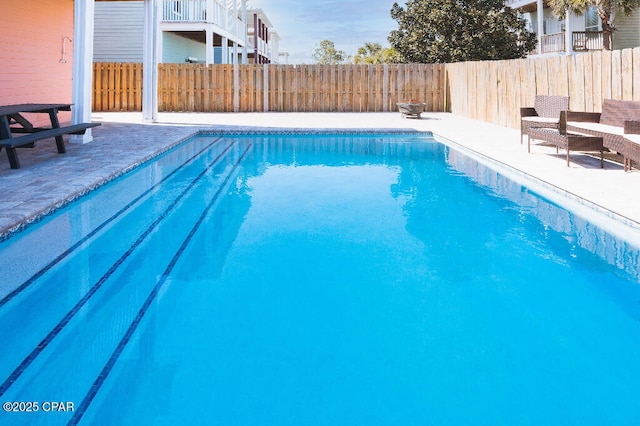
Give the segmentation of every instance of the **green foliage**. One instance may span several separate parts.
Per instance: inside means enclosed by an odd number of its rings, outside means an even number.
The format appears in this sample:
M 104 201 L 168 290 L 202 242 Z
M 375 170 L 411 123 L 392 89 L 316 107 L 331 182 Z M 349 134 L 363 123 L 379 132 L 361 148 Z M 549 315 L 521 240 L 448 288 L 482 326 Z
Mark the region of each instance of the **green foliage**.
M 446 63 L 462 61 L 508 59 L 521 58 L 536 47 L 536 35 L 526 29 L 526 22 L 519 12 L 505 6 L 504 0 L 407 0 L 404 8 L 395 3 L 391 10 L 391 17 L 400 24 L 397 30 L 392 31 L 388 39 L 391 45 L 398 53 L 402 62 L 429 63 Z
M 585 13 L 589 7 L 595 7 L 602 22 L 603 38 L 603 47 L 607 50 L 611 50 L 611 33 L 616 30 L 611 19 L 613 11 L 620 11 L 629 16 L 636 8 L 640 7 L 640 0 L 548 0 L 548 4 L 551 8 L 554 14 L 564 20 L 566 14 L 567 8 L 577 15 L 581 15 Z
M 314 51 L 312 57 L 314 61 L 318 64 L 332 65 L 344 63 L 347 59 L 345 52 L 341 50 L 337 50 L 335 46 L 334 42 L 325 39 L 321 41 L 318 47 Z
M 383 48 L 379 43 L 366 42 L 365 45 L 359 48 L 354 58 L 355 64 L 387 64 L 400 62 L 400 58 L 395 49 L 391 47 L 387 48 Z

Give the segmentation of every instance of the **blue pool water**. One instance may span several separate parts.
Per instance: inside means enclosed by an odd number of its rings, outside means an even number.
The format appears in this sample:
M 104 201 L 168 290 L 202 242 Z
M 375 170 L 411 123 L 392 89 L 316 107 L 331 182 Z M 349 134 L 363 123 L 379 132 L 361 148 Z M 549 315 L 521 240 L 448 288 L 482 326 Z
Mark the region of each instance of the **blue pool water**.
M 0 412 L 0 424 L 279 424 L 421 424 L 448 425 L 471 424 L 640 424 L 640 283 L 638 246 L 617 238 L 450 147 L 421 134 L 387 135 L 284 135 L 206 136 L 195 138 L 1 243 L 0 326 L 0 402 L 37 402 L 37 413 Z M 65 403 L 66 411 L 51 412 L 52 402 Z

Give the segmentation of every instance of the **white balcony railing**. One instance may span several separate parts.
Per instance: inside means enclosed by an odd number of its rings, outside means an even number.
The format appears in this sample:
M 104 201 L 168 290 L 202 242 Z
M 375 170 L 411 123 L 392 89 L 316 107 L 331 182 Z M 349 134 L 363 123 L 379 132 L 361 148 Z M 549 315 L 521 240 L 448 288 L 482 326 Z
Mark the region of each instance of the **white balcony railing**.
M 515 9 L 526 6 L 526 5 L 536 3 L 536 0 L 505 0 L 504 2 L 505 6 L 508 6 Z
M 265 56 L 271 58 L 271 46 L 264 40 L 259 38 L 257 47 L 259 55 Z M 254 36 L 250 34 L 247 38 L 247 45 L 250 50 L 253 50 L 255 46 L 254 41 Z
M 218 26 L 238 38 L 243 40 L 246 29 L 245 23 L 235 15 L 233 8 L 233 2 L 221 2 L 217 0 L 163 0 L 162 5 L 162 22 L 167 23 L 177 22 L 180 23 L 210 23 Z M 240 12 L 239 7 L 236 12 Z
M 572 34 L 573 46 L 574 50 L 603 50 L 603 31 L 574 31 Z
M 162 22 L 206 22 L 207 14 L 207 0 L 163 0 Z
M 598 50 L 602 50 L 603 46 L 603 33 L 600 31 L 576 31 L 572 33 L 573 51 Z M 565 52 L 565 32 L 555 34 L 543 35 L 541 38 L 541 44 L 539 48 L 540 53 L 544 53 Z
M 565 51 L 565 36 L 564 32 L 560 33 L 545 35 L 541 36 L 541 44 L 539 47 L 540 52 L 543 53 L 561 52 Z

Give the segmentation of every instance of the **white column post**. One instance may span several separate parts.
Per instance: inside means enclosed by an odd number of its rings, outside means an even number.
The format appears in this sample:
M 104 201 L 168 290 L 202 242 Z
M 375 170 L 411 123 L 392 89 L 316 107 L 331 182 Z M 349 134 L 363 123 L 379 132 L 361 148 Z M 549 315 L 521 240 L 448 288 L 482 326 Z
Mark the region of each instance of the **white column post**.
M 224 64 L 228 64 L 229 62 L 229 55 L 228 42 L 228 38 L 226 37 L 222 37 L 222 63 Z
M 242 0 L 242 20 L 244 28 L 243 27 L 244 35 L 244 42 L 242 50 L 242 64 L 248 64 L 248 45 L 247 47 L 248 38 L 247 31 L 248 33 L 247 17 L 247 13 L 246 0 Z
M 574 53 L 573 46 L 572 27 L 572 23 L 573 13 L 567 8 L 565 19 L 565 52 L 568 56 Z
M 143 120 L 157 122 L 158 114 L 158 33 L 159 20 L 158 13 L 158 0 L 144 0 L 144 7 L 145 16 L 144 27 L 144 42 L 143 65 L 143 92 L 142 97 L 143 105 Z
M 544 9 L 543 0 L 537 0 L 537 27 L 538 49 L 539 54 L 543 53 L 542 48 L 542 41 L 544 33 Z
M 214 64 L 214 45 L 213 47 L 214 34 L 210 24 L 207 23 L 205 33 L 206 31 L 206 41 L 205 39 L 206 47 L 206 65 Z
M 212 23 L 216 21 L 215 17 L 214 0 L 207 0 L 206 7 L 205 41 L 206 45 L 206 54 L 205 61 L 207 66 L 215 62 L 214 53 L 214 34 L 213 27 Z
M 93 54 L 94 12 L 94 0 L 74 1 L 74 40 L 72 80 L 72 120 L 73 124 L 85 122 L 91 122 L 92 80 Z M 76 143 L 87 143 L 93 140 L 91 129 L 87 129 L 84 135 L 72 135 L 70 141 Z
M 237 38 L 239 34 L 238 21 L 238 0 L 233 0 L 233 29 L 232 33 L 235 38 Z M 233 63 L 235 63 L 237 59 L 234 59 Z M 235 50 L 234 53 L 236 53 Z
M 215 0 L 207 0 L 206 7 L 206 22 L 210 24 L 216 22 L 215 14 L 214 3 Z

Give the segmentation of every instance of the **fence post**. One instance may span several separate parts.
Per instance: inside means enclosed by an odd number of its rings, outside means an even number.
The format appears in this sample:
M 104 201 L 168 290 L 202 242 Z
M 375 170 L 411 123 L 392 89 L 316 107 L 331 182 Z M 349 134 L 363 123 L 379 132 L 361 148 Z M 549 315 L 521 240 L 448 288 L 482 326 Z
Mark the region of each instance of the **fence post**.
M 233 96 L 233 104 L 234 112 L 238 112 L 239 110 L 239 71 L 237 61 L 233 66 L 233 85 L 234 89 Z
M 389 84 L 389 71 L 388 64 L 385 63 L 383 66 L 383 92 L 382 96 L 383 100 L 383 112 L 388 112 L 388 106 Z
M 269 91 L 268 64 L 264 64 L 263 67 L 264 67 L 263 78 L 263 109 L 264 113 L 269 111 Z

